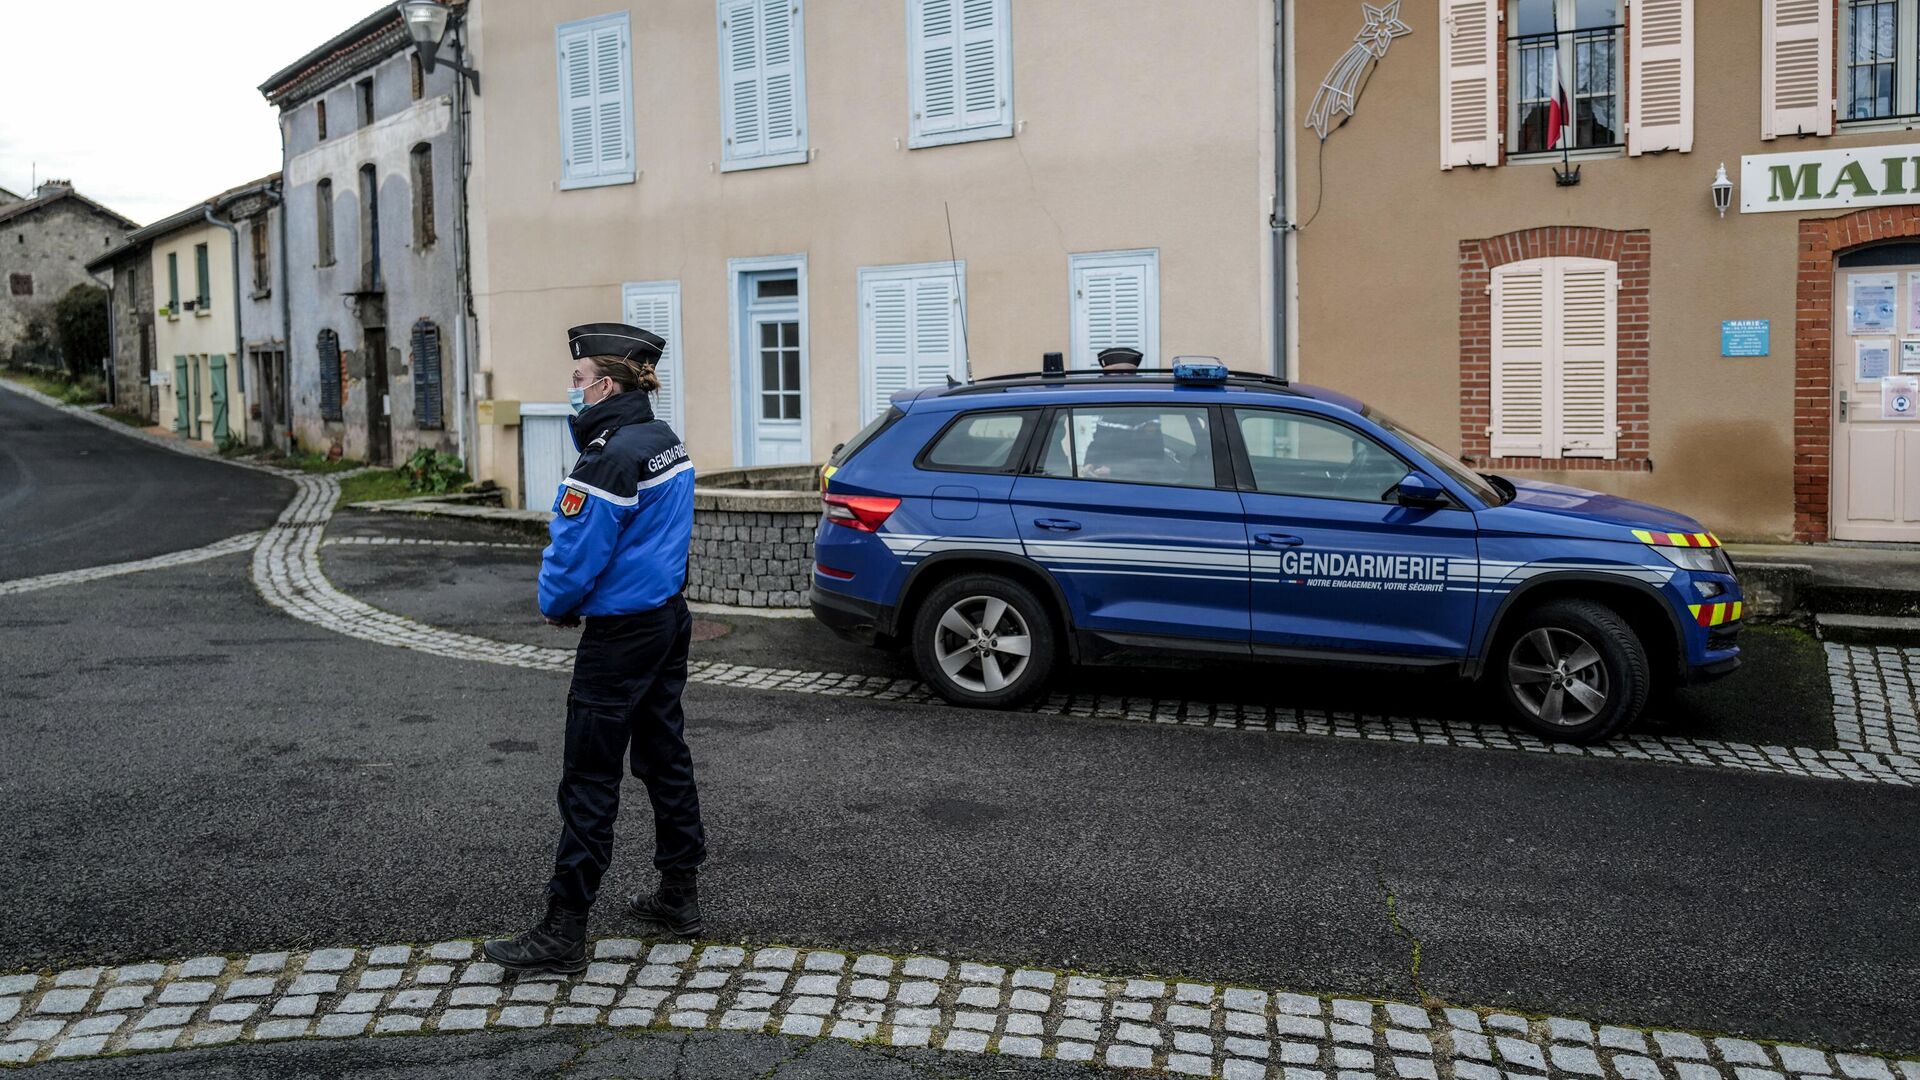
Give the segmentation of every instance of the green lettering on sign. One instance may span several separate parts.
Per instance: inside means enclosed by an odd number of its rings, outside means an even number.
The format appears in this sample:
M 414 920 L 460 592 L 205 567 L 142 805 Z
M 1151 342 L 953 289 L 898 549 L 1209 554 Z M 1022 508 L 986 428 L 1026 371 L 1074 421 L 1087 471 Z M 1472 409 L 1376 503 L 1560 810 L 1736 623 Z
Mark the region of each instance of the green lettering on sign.
M 1771 188 L 1768 202 L 1799 199 L 1814 199 L 1819 197 L 1818 177 L 1819 167 L 1817 161 L 1796 167 L 1789 165 L 1770 165 Z
M 1907 192 L 1904 181 L 1906 164 L 1909 159 L 1902 157 L 1892 157 L 1883 160 L 1886 176 L 1885 182 L 1881 189 L 1882 194 L 1903 194 Z
M 1846 164 L 1827 193 L 1826 198 L 1835 198 L 1843 184 L 1853 188 L 1851 197 L 1873 196 L 1878 193 L 1868 180 L 1864 169 L 1857 160 Z

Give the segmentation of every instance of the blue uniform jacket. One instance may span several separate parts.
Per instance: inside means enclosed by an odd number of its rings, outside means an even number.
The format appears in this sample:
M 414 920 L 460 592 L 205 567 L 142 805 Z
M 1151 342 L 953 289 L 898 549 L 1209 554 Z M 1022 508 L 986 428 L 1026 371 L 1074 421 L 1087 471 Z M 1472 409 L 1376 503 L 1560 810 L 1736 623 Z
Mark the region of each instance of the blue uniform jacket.
M 647 394 L 630 390 L 593 405 L 572 420 L 572 435 L 581 457 L 556 494 L 550 544 L 545 550 L 538 582 L 539 608 L 549 618 L 633 614 L 657 608 L 679 594 L 684 587 L 693 526 L 694 469 L 681 439 L 666 422 L 654 418 Z

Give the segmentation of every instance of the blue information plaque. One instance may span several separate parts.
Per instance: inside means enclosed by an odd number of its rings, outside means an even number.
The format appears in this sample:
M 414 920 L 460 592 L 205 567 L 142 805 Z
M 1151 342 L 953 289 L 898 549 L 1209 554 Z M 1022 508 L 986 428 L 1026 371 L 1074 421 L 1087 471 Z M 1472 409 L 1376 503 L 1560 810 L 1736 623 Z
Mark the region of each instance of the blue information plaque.
M 1760 357 L 1770 355 L 1770 321 L 1763 319 L 1745 319 L 1741 320 L 1722 320 L 1721 356 L 1726 357 Z

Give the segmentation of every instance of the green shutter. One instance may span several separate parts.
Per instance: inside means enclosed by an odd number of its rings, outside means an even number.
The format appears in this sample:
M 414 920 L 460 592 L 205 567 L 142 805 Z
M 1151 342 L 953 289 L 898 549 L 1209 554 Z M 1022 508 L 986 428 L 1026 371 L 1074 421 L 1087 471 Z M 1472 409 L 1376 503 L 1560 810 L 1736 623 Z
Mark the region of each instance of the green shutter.
M 197 297 L 198 309 L 203 311 L 208 309 L 210 304 L 209 267 L 209 249 L 207 244 L 199 244 L 195 250 Z
M 178 264 L 177 253 L 171 251 L 167 256 L 169 296 L 169 302 L 168 309 L 170 314 L 177 314 L 180 309 Z

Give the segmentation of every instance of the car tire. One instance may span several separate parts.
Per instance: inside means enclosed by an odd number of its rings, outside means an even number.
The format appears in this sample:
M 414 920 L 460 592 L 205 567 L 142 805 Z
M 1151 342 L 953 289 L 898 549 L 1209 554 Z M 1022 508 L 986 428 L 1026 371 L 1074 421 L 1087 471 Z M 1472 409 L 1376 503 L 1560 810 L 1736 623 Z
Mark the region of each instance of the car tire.
M 1051 675 L 1057 656 L 1056 632 L 1047 608 L 1031 589 L 1016 580 L 992 574 L 967 574 L 939 584 L 920 606 L 914 621 L 911 646 L 915 662 L 928 685 L 944 699 L 958 705 L 989 708 L 1009 708 L 1031 700 L 1041 693 Z
M 1492 671 L 1494 687 L 1513 719 L 1547 741 L 1589 744 L 1606 740 L 1631 726 L 1640 716 L 1650 695 L 1651 681 L 1644 647 L 1624 620 L 1603 604 L 1580 600 L 1554 600 L 1520 614 L 1510 631 L 1502 634 Z

